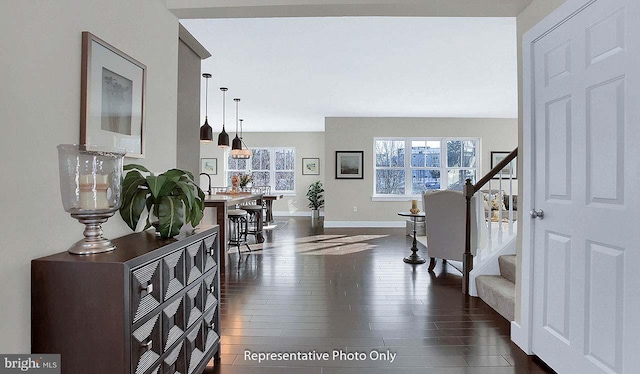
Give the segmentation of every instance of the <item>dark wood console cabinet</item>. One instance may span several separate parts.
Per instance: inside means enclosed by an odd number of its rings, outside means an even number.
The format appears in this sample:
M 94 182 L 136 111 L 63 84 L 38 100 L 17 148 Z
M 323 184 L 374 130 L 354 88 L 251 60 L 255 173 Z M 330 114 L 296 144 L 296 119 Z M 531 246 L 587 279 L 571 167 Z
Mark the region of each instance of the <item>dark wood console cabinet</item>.
M 61 354 L 62 372 L 70 374 L 103 373 L 167 374 L 178 373 L 184 374 L 201 373 L 212 357 L 219 361 L 219 251 L 218 226 L 196 229 L 195 233 L 183 234 L 173 239 L 162 239 L 147 231 L 133 234 L 112 240 L 118 249 L 108 253 L 86 256 L 74 255 L 64 252 L 32 261 L 31 283 L 32 293 L 32 352 Z

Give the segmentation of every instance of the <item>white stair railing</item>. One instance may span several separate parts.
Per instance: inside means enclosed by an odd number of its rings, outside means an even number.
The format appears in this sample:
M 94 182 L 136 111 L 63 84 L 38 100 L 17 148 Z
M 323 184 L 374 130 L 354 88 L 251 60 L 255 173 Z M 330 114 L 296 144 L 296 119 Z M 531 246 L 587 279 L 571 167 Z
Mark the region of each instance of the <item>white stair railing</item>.
M 509 241 L 513 236 L 517 227 L 514 223 L 514 216 L 513 181 L 515 177 L 513 165 L 517 156 L 518 149 L 516 148 L 490 171 L 475 184 L 472 184 L 470 179 L 466 180 L 464 191 L 467 205 L 466 226 L 466 236 L 465 251 L 463 257 L 463 293 L 469 295 L 469 275 L 474 265 L 474 260 L 471 251 L 471 198 L 488 183 L 488 193 L 487 198 L 481 191 L 483 201 L 487 201 L 486 217 L 484 229 L 486 237 L 486 241 L 478 239 L 478 243 L 487 242 L 483 247 L 477 249 L 476 254 L 480 260 L 490 255 L 496 248 L 500 248 L 508 237 Z M 505 199 L 508 204 L 508 218 L 507 233 L 505 233 L 503 219 L 505 215 L 504 208 Z M 496 225 L 493 224 L 493 202 L 495 198 L 497 202 L 496 213 Z M 503 184 L 505 176 L 508 180 L 509 192 L 505 197 Z M 495 176 L 497 180 L 497 187 L 495 197 L 493 181 Z

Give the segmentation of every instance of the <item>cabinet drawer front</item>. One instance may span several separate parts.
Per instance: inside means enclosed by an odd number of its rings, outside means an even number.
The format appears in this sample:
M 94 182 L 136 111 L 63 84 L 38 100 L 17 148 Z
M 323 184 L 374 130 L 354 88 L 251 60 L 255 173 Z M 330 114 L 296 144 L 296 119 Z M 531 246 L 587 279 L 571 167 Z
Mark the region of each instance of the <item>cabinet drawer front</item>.
M 204 347 L 203 332 L 199 324 L 198 327 L 192 330 L 187 336 L 185 340 L 186 349 L 185 350 L 187 365 L 186 365 L 188 369 L 187 372 L 189 374 L 193 373 L 200 363 L 204 357 Z
M 185 248 L 185 260 L 187 280 L 187 284 L 190 284 L 197 280 L 203 273 L 204 249 L 204 241 L 199 241 Z
M 162 318 L 162 331 L 163 351 L 167 351 L 167 349 L 182 337 L 182 335 L 186 329 L 185 312 L 185 307 L 184 298 L 182 297 L 173 302 L 163 309 Z
M 217 252 L 218 254 L 218 248 L 217 233 L 204 239 L 205 253 L 205 262 L 204 273 L 215 267 L 217 267 L 218 259 Z
M 203 288 L 201 283 L 197 283 L 197 284 L 190 288 L 187 292 L 185 296 L 185 306 L 187 325 L 187 329 L 191 326 L 202 316 L 204 299 L 204 295 Z
M 214 308 L 205 314 L 203 321 L 203 329 L 205 345 L 205 352 L 209 351 L 219 340 L 219 333 L 218 335 L 219 327 L 215 324 L 218 320 L 218 309 Z
M 185 345 L 183 340 L 163 361 L 162 368 L 162 374 L 174 374 L 178 373 L 185 374 L 187 371 L 184 349 Z
M 204 310 L 206 311 L 218 305 L 218 301 L 216 297 L 218 293 L 217 286 L 218 288 L 217 275 L 217 271 L 213 271 L 213 272 L 205 277 L 203 283 L 205 295 L 205 303 Z
M 184 288 L 185 284 L 185 270 L 184 263 L 185 261 L 184 250 L 180 250 L 165 256 L 162 260 L 162 279 L 164 300 L 167 300 Z
M 144 374 L 158 360 L 163 352 L 161 348 L 160 321 L 160 314 L 156 314 L 145 323 L 133 332 L 131 340 L 131 348 L 132 368 L 136 374 Z
M 135 323 L 159 306 L 162 301 L 161 288 L 160 261 L 155 261 L 151 263 L 136 269 L 132 271 L 131 292 L 131 310 L 132 322 Z

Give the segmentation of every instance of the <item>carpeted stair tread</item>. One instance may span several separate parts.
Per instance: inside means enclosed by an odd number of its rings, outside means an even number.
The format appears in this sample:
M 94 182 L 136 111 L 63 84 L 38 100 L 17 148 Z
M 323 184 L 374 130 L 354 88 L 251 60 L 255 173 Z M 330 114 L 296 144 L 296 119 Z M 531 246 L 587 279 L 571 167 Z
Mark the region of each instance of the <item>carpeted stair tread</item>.
M 499 261 L 500 275 L 505 278 L 514 283 L 516 278 L 516 255 L 501 255 L 498 260 Z
M 484 275 L 476 277 L 476 285 L 479 297 L 506 319 L 509 321 L 514 321 L 515 299 L 515 284 L 503 277 L 498 275 Z

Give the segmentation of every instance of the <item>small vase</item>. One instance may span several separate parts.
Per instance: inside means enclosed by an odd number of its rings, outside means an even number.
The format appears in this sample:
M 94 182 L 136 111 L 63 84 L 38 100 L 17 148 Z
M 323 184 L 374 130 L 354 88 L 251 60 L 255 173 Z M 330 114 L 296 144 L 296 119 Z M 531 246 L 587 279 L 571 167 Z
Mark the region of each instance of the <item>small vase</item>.
M 420 209 L 416 208 L 411 208 L 410 211 L 411 214 L 418 214 L 420 211 Z

